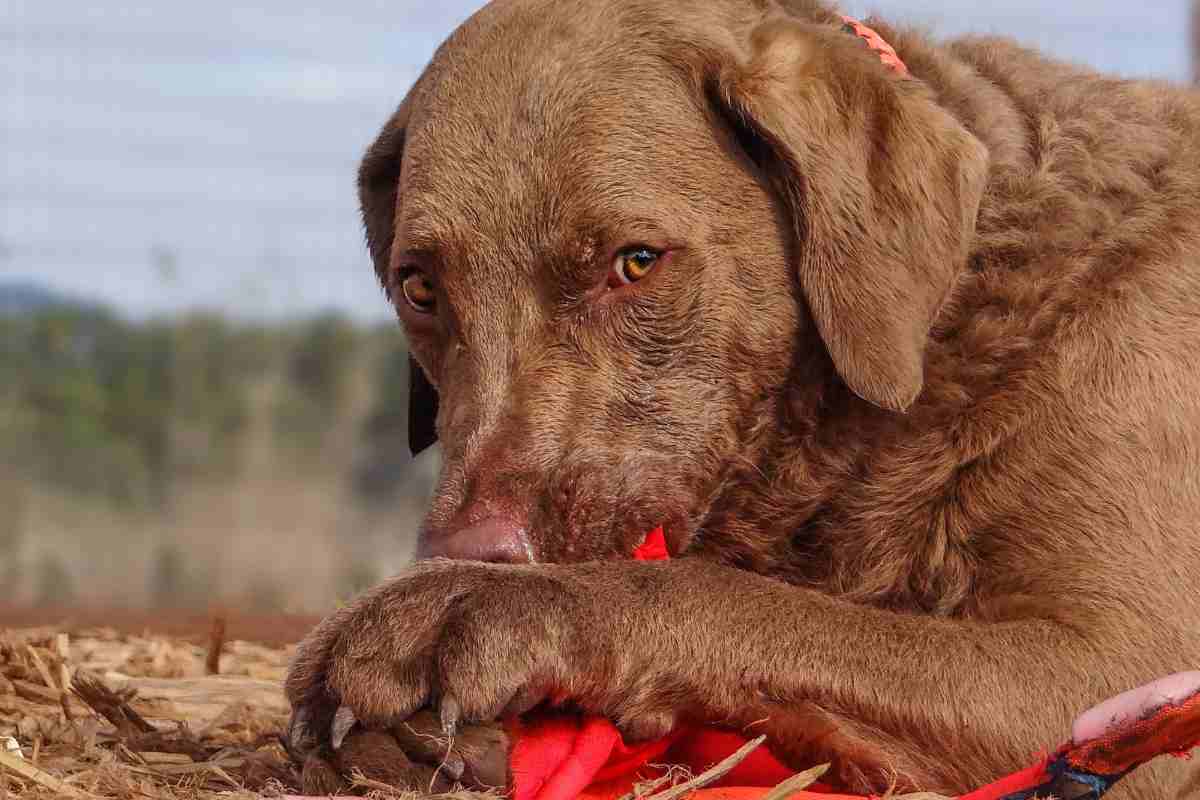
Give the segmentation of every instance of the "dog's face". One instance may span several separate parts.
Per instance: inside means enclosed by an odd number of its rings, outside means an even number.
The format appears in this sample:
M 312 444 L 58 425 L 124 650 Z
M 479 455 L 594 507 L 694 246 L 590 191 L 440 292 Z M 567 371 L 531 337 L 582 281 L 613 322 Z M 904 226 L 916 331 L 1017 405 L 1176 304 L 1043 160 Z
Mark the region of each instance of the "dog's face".
M 421 552 L 495 560 L 567 561 L 628 554 L 649 529 L 664 524 L 672 550 L 684 549 L 734 472 L 745 473 L 796 384 L 832 371 L 862 398 L 879 406 L 902 410 L 921 387 L 921 353 L 929 325 L 965 255 L 986 162 L 981 146 L 917 87 L 904 86 L 818 8 L 804 22 L 746 0 L 696 4 L 612 0 L 578 3 L 508 0 L 483 9 L 445 44 L 366 156 L 359 176 L 372 257 L 418 360 L 440 401 L 436 430 L 443 447 L 443 474 L 422 537 Z

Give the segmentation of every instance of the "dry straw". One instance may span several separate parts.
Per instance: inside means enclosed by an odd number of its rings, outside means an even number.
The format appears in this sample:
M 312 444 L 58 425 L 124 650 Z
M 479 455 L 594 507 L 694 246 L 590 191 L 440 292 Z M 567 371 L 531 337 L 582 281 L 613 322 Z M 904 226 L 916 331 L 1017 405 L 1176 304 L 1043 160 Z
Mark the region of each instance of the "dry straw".
M 207 647 L 164 637 L 123 635 L 109 629 L 87 629 L 68 634 L 50 629 L 0 630 L 0 743 L 15 740 L 17 748 L 0 747 L 0 799 L 29 798 L 192 800 L 274 797 L 297 792 L 297 777 L 278 741 L 290 713 L 280 686 L 293 650 L 225 640 L 225 625 L 216 621 Z M 660 779 L 639 784 L 624 800 L 679 800 L 722 778 L 765 740 L 761 736 L 697 777 L 678 767 L 667 768 Z M 356 791 L 369 797 L 409 800 L 498 800 L 497 795 L 462 792 L 424 796 L 385 785 L 360 774 L 351 777 Z M 816 782 L 829 766 L 825 764 L 789 779 L 764 795 L 763 800 L 784 800 Z M 931 794 L 892 800 L 946 800 Z

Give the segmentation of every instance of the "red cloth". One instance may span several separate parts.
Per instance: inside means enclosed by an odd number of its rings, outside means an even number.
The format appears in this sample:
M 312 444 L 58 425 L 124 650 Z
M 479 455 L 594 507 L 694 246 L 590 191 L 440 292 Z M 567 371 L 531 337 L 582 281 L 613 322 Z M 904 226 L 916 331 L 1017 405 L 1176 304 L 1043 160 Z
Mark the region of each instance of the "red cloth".
M 624 742 L 618 730 L 608 720 L 561 714 L 551 714 L 507 722 L 513 746 L 510 756 L 513 800 L 615 800 L 631 791 L 635 783 L 663 775 L 661 764 L 683 765 L 698 775 L 742 747 L 748 739 L 735 732 L 716 728 L 681 727 L 659 741 L 631 747 Z M 1160 754 L 1180 754 L 1200 746 L 1200 672 L 1190 679 L 1189 698 L 1134 710 L 1099 737 L 1083 743 L 1067 743 L 1029 768 L 964 796 L 958 800 L 1001 800 L 1046 785 L 1065 770 L 1107 776 L 1109 785 L 1122 773 Z M 694 800 L 757 800 L 769 789 L 794 774 L 763 746 L 752 752 L 749 757 L 718 782 L 692 794 Z M 662 530 L 658 527 L 633 552 L 638 560 L 662 560 L 670 557 Z M 867 800 L 860 796 L 833 794 L 828 786 L 815 785 L 791 796 L 791 800 Z
M 681 727 L 662 739 L 637 746 L 626 745 L 617 729 L 605 719 L 553 714 L 507 722 L 513 744 L 510 760 L 513 800 L 574 800 L 581 797 L 597 799 L 618 797 L 630 791 L 635 782 L 660 776 L 663 770 L 649 765 L 662 763 L 684 765 L 697 774 L 734 753 L 748 741 L 738 733 L 722 729 Z M 761 746 L 708 791 L 729 790 L 720 796 L 726 800 L 753 796 L 795 774 Z M 663 560 L 670 557 L 662 527 L 654 529 L 633 552 L 636 560 Z M 835 800 L 828 794 L 821 794 L 822 800 Z
M 664 560 L 669 558 L 669 552 L 667 548 L 663 528 L 660 526 L 649 533 L 640 545 L 634 549 L 633 555 L 636 560 Z
M 514 744 L 510 756 L 513 800 L 613 800 L 630 792 L 636 782 L 663 775 L 661 764 L 684 765 L 697 775 L 728 756 L 747 743 L 738 733 L 716 729 L 680 729 L 658 741 L 636 746 L 626 745 L 617 729 L 607 720 L 569 715 L 549 715 L 530 720 L 508 722 L 508 730 Z M 767 790 L 795 773 L 783 765 L 764 747 L 759 748 L 719 781 L 698 792 L 705 800 L 754 800 Z M 817 785 L 792 797 L 826 800 L 862 800 L 828 793 L 829 788 Z

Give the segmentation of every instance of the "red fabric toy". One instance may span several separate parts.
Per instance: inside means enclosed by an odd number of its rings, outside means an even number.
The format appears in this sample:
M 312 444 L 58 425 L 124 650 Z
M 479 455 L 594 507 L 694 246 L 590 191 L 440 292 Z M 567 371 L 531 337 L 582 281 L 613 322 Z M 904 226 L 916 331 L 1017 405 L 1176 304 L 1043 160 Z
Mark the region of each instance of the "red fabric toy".
M 1200 744 L 1200 671 L 1171 676 L 1115 697 L 1080 716 L 1073 726 L 1071 739 L 1030 767 L 958 798 L 962 800 L 1026 800 L 1050 796 L 1089 800 L 1101 797 L 1120 779 L 1145 762 L 1162 755 L 1185 756 Z M 635 783 L 662 775 L 660 764 L 682 764 L 698 775 L 737 751 L 748 741 L 736 732 L 708 727 L 681 727 L 659 741 L 630 747 L 609 720 L 564 714 L 548 714 L 506 722 L 511 738 L 510 768 L 512 800 L 614 800 L 632 791 Z M 759 800 L 768 790 L 794 774 L 762 745 L 720 780 L 690 795 L 695 800 Z M 661 560 L 669 557 L 662 530 L 656 528 L 633 553 L 638 560 Z M 863 797 L 835 793 L 827 786 L 816 784 L 791 796 L 788 800 L 871 800 Z
M 1028 769 L 963 796 L 958 800 L 1023 800 L 1051 795 L 1089 800 L 1100 797 L 1124 775 L 1146 761 L 1163 754 L 1183 755 L 1200 744 L 1200 671 L 1173 676 L 1114 698 L 1077 719 L 1071 740 Z M 508 723 L 513 746 L 510 758 L 513 800 L 614 800 L 630 792 L 636 782 L 662 775 L 662 770 L 650 764 L 682 764 L 697 775 L 738 750 L 747 740 L 735 732 L 712 728 L 681 728 L 659 741 L 634 747 L 625 744 L 616 728 L 608 720 L 564 715 L 551 715 Z M 794 773 L 762 746 L 720 780 L 694 793 L 695 800 L 755 800 Z M 638 560 L 661 560 L 669 557 L 661 527 L 652 532 L 633 553 Z M 791 796 L 793 800 L 861 800 L 865 798 L 833 793 L 828 786 L 817 784 Z

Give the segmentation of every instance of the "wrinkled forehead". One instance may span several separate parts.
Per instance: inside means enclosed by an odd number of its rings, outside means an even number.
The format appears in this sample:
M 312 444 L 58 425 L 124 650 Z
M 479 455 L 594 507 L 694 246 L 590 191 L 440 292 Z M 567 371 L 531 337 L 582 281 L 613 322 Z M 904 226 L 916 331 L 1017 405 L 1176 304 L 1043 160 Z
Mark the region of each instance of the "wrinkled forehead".
M 696 181 L 682 155 L 713 147 L 713 135 L 699 98 L 688 89 L 685 72 L 672 64 L 668 32 L 650 33 L 641 25 L 588 18 L 600 4 L 557 3 L 579 13 L 563 14 L 537 4 L 522 4 L 522 13 L 494 14 L 453 37 L 437 55 L 414 98 L 406 140 L 397 213 L 397 241 L 412 249 L 482 243 L 543 250 L 588 245 L 585 241 L 561 241 L 594 227 L 644 224 Z

